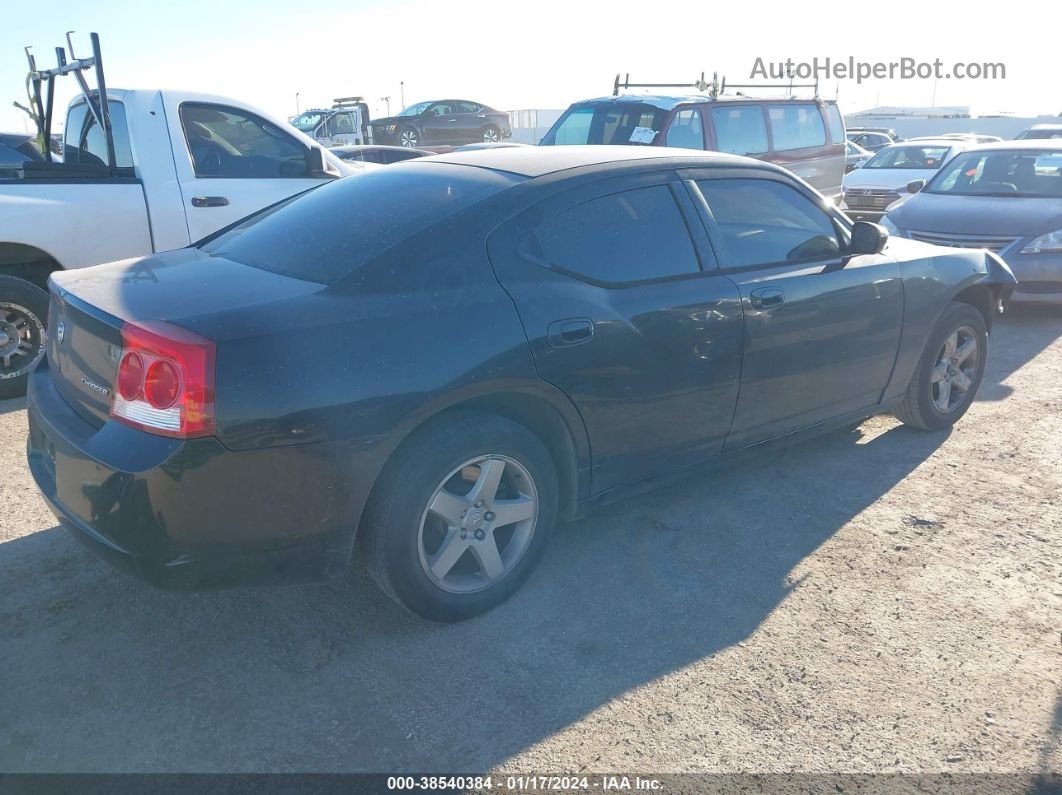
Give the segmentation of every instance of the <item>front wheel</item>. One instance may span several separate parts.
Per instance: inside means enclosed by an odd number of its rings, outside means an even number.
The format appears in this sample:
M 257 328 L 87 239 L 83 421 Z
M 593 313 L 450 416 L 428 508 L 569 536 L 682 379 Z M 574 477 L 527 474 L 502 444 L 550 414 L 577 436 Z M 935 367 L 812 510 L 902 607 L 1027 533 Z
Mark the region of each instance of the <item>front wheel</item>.
M 447 417 L 406 445 L 388 467 L 363 516 L 360 541 L 371 575 L 388 595 L 413 612 L 435 621 L 458 621 L 483 613 L 504 601 L 522 585 L 540 560 L 557 516 L 557 476 L 551 457 L 537 437 L 524 427 L 509 420 L 491 415 L 470 414 Z
M 0 400 L 25 395 L 29 372 L 44 357 L 49 299 L 47 293 L 28 281 L 10 276 L 0 276 Z
M 987 356 L 988 334 L 985 319 L 977 309 L 967 304 L 953 303 L 945 311 L 931 334 L 902 403 L 895 415 L 905 424 L 925 430 L 942 430 L 951 426 L 966 413 L 973 401 L 983 376 Z
M 500 129 L 494 125 L 489 125 L 482 130 L 482 141 L 485 142 L 492 143 L 499 142 L 501 139 Z
M 420 144 L 419 136 L 416 130 L 411 128 L 404 128 L 400 130 L 399 137 L 399 143 L 402 147 L 409 148 L 417 148 Z

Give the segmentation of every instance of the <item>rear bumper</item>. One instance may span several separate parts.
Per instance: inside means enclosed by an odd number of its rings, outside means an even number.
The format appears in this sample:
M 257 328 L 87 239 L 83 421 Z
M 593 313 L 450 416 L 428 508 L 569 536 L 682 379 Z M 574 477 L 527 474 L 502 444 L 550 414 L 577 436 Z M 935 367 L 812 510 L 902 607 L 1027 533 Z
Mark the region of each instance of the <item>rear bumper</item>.
M 111 565 L 162 589 L 192 589 L 317 581 L 347 569 L 353 542 L 353 526 L 338 519 L 334 451 L 296 447 L 240 452 L 229 451 L 214 439 L 176 440 L 144 433 L 112 421 L 96 428 L 77 415 L 54 389 L 45 360 L 29 378 L 27 459 L 36 484 L 62 526 Z M 312 469 L 311 477 L 283 476 L 308 466 Z M 316 480 L 320 491 L 307 491 L 306 484 Z M 261 478 L 263 471 L 275 473 L 276 479 Z

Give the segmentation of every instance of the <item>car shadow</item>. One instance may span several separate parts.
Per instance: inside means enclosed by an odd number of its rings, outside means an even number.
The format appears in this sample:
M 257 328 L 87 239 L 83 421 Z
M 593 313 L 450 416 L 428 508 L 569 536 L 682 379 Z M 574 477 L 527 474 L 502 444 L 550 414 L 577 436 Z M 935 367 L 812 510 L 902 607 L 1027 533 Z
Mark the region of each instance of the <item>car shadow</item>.
M 7 596 L 0 604 L 0 670 L 4 670 L 4 709 L 0 711 L 0 771 L 102 771 L 474 771 L 490 769 L 628 692 L 746 640 L 798 584 L 793 569 L 848 522 L 926 460 L 947 434 L 924 434 L 881 420 L 690 477 L 650 495 L 632 498 L 559 529 L 539 571 L 513 599 L 488 615 L 455 626 L 429 624 L 404 612 L 380 594 L 363 573 L 321 586 L 186 594 L 155 591 L 106 568 L 57 527 L 0 544 L 0 578 Z
M 25 397 L 18 397 L 20 398 L 15 398 L 0 400 L 0 416 L 11 412 L 23 410 L 26 408 L 26 401 Z
M 978 391 L 977 400 L 986 401 L 1004 400 L 1014 390 L 1004 382 L 1019 369 L 1049 346 L 1062 335 L 1062 306 L 1034 304 L 1011 304 L 1004 315 L 996 321 L 992 334 L 988 363 L 982 385 Z

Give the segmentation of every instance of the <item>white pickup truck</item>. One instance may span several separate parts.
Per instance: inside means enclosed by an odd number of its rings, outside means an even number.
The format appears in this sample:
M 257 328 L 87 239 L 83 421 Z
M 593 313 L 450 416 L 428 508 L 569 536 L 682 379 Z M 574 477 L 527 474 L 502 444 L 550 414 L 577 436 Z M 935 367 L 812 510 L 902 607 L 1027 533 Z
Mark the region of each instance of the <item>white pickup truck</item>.
M 43 355 L 48 307 L 46 283 L 50 273 L 187 246 L 257 210 L 329 180 L 375 166 L 344 162 L 291 126 L 239 101 L 200 94 L 167 91 L 106 89 L 114 146 L 113 167 L 108 152 L 107 138 L 83 95 L 66 109 L 63 164 L 29 164 L 12 178 L 0 178 L 0 399 L 23 394 L 28 373 Z

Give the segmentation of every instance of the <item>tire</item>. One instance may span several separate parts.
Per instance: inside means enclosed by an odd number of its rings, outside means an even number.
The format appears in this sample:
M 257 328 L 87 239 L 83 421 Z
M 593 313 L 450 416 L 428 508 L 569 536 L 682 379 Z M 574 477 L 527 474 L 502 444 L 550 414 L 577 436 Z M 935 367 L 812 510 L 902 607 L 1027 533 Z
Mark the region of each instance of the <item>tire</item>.
M 401 127 L 398 133 L 398 137 L 399 145 L 406 148 L 417 148 L 420 144 L 419 134 L 414 128 L 406 127 Z
M 939 431 L 950 427 L 964 415 L 972 403 L 983 377 L 988 347 L 988 335 L 986 322 L 978 309 L 966 304 L 952 302 L 944 312 L 931 333 L 903 400 L 894 415 L 904 424 L 927 431 Z M 945 355 L 948 348 L 954 349 L 950 355 Z M 977 360 L 970 364 L 974 356 Z
M 409 441 L 387 466 L 365 512 L 359 532 L 359 546 L 371 576 L 392 599 L 425 619 L 446 622 L 465 620 L 497 607 L 519 589 L 540 561 L 557 517 L 558 492 L 556 471 L 552 459 L 540 440 L 523 426 L 503 418 L 481 414 L 457 414 L 440 421 Z M 495 496 L 490 496 L 490 482 L 498 482 Z M 505 517 L 531 517 L 506 523 Z M 480 493 L 487 498 L 481 505 L 476 498 Z
M 499 128 L 495 125 L 488 125 L 482 129 L 482 142 L 501 142 L 501 133 Z
M 25 395 L 29 374 L 44 354 L 49 303 L 49 294 L 24 279 L 0 275 L 0 400 Z

